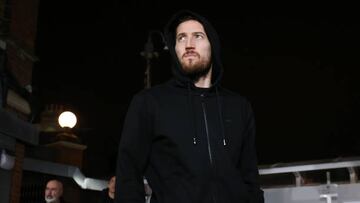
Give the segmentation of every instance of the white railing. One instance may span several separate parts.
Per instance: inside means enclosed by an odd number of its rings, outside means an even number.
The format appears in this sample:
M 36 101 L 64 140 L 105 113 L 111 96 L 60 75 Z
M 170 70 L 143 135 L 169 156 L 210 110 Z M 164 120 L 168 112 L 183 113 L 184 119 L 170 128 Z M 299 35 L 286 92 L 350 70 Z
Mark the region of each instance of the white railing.
M 78 167 L 46 161 L 29 158 L 25 158 L 24 161 L 23 166 L 23 170 L 47 174 L 54 175 L 71 178 L 83 189 L 95 190 L 100 191 L 106 188 L 108 183 L 108 181 L 104 180 L 96 179 L 85 177 Z
M 327 160 L 297 163 L 283 164 L 277 164 L 269 166 L 259 166 L 259 175 L 264 176 L 279 175 L 289 173 L 294 175 L 296 184 L 295 187 L 290 185 L 284 186 L 276 185 L 276 180 L 274 181 L 274 185 L 264 188 L 265 203 L 341 203 L 360 203 L 360 184 L 358 181 L 357 168 L 360 167 L 360 157 L 356 157 L 352 158 Z M 303 185 L 303 176 L 306 172 L 315 171 L 320 171 L 326 170 L 326 182 L 315 185 Z M 343 169 L 345 168 L 349 174 L 349 180 L 341 183 L 342 184 L 332 183 L 330 179 L 330 170 Z

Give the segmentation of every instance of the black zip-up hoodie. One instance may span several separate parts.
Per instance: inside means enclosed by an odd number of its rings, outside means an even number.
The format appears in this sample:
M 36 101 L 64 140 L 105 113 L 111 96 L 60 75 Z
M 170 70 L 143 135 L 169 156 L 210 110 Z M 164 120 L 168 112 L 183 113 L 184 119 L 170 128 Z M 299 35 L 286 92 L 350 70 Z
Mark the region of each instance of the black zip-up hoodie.
M 142 91 L 134 96 L 129 107 L 123 128 L 118 154 L 117 169 L 116 194 L 115 203 L 144 203 L 144 193 L 143 176 L 146 176 L 158 203 L 257 203 L 264 202 L 263 193 L 259 186 L 255 142 L 255 126 L 253 113 L 250 104 L 244 97 L 225 89 L 220 86 L 220 81 L 222 74 L 222 65 L 220 59 L 220 47 L 217 35 L 212 26 L 202 16 L 187 10 L 176 13 L 165 28 L 165 36 L 170 53 L 173 59 L 173 69 L 174 78 L 166 83 Z M 212 84 L 210 88 L 197 88 L 193 83 L 183 72 L 175 53 L 175 29 L 179 23 L 178 19 L 189 15 L 201 22 L 209 39 L 212 49 Z

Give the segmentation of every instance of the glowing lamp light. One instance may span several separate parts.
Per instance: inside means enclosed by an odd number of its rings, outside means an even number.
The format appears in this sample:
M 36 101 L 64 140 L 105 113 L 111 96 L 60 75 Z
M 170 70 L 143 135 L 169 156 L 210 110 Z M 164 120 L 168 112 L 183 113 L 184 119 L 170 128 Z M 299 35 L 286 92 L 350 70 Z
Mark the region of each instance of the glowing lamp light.
M 63 128 L 65 127 L 72 128 L 76 125 L 77 121 L 77 119 L 74 113 L 73 113 L 69 111 L 63 111 L 65 112 L 61 113 L 58 119 L 58 121 L 59 125 Z

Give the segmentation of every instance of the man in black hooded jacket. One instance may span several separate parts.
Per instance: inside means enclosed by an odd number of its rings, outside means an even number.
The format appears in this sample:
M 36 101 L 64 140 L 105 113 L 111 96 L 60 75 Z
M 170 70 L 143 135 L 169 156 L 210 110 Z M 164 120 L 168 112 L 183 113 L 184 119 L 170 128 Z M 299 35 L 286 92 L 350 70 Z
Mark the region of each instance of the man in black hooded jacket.
M 220 47 L 218 37 L 214 29 L 206 19 L 196 13 L 184 10 L 176 13 L 166 26 L 165 31 L 166 42 L 173 60 L 172 70 L 175 77 L 167 82 L 142 91 L 134 96 L 129 107 L 124 124 L 118 154 L 116 192 L 115 203 L 144 203 L 144 193 L 143 176 L 146 176 L 158 203 L 259 203 L 264 202 L 263 193 L 259 185 L 255 141 L 255 129 L 254 116 L 249 102 L 243 97 L 220 86 L 220 81 L 223 71 L 220 59 Z

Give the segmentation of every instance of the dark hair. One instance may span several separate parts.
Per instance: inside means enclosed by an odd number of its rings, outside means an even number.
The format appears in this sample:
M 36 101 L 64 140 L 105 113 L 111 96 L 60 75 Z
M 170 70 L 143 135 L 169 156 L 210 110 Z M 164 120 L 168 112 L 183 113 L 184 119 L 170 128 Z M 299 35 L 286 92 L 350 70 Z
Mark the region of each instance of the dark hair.
M 176 38 L 176 32 L 178 25 L 186 21 L 193 20 L 199 21 L 199 19 L 195 16 L 190 13 L 186 13 L 185 15 L 181 16 L 177 17 L 179 18 L 174 18 L 172 22 L 167 26 L 168 31 L 172 34 L 167 37 L 171 38 L 173 40 L 177 39 Z
M 117 175 L 114 173 L 109 173 L 107 174 L 103 176 L 102 175 L 102 179 L 104 179 L 108 181 L 110 181 L 111 178 Z
M 176 39 L 176 30 L 179 25 L 180 24 L 187 21 L 192 20 L 194 20 L 200 22 L 195 16 L 189 15 L 185 15 L 183 16 L 182 16 L 175 21 L 173 25 L 173 31 L 175 36 L 174 36 Z
M 191 20 L 195 20 L 198 21 L 198 20 L 195 16 L 189 15 L 185 15 L 183 16 L 182 16 L 178 19 L 176 23 L 175 23 L 177 27 L 180 23 Z

